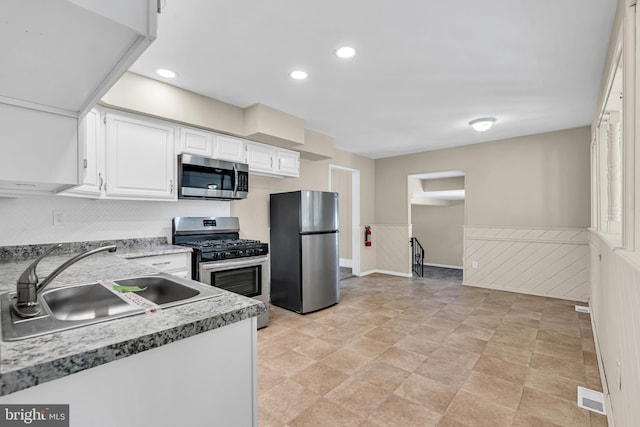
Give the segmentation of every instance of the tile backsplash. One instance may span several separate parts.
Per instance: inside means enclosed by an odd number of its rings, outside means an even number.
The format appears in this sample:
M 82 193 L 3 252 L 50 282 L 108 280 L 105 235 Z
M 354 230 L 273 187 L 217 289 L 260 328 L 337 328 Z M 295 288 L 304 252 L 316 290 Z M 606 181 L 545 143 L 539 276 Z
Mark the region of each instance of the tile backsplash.
M 134 201 L 124 200 L 98 200 L 58 196 L 40 196 L 38 197 L 0 198 L 0 246 L 25 245 L 48 243 L 122 239 L 153 237 L 165 237 L 171 242 L 171 219 L 176 216 L 230 216 L 230 202 L 220 201 L 201 201 L 181 200 L 177 202 Z M 54 225 L 54 211 L 63 213 L 64 224 Z

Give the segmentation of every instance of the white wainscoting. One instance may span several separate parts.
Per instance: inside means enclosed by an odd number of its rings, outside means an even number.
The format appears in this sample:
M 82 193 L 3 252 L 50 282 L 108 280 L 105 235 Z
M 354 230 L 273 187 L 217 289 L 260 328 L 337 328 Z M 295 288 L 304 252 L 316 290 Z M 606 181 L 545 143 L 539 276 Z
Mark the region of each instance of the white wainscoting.
M 636 426 L 640 417 L 640 338 L 640 253 L 621 250 L 608 236 L 592 231 L 591 238 L 591 276 L 592 298 L 590 302 L 592 323 L 603 389 L 605 395 L 610 426 Z
M 411 277 L 411 249 L 410 244 L 411 226 L 407 224 L 375 224 L 372 228 L 372 244 L 376 249 L 376 272 L 401 276 L 404 277 Z
M 463 284 L 468 285 L 577 301 L 587 301 L 590 295 L 589 276 L 589 233 L 587 229 L 577 228 L 529 228 L 505 227 L 465 226 L 464 237 L 464 275 Z

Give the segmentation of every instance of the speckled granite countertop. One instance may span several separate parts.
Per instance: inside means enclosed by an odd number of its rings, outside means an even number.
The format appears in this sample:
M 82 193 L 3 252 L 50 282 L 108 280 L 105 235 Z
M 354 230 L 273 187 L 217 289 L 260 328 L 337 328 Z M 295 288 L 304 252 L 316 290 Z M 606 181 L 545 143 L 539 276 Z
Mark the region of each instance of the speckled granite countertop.
M 127 239 L 63 243 L 61 248 L 55 251 L 55 255 L 70 255 L 97 248 L 101 246 L 115 244 L 118 248 L 116 256 L 128 259 L 176 253 L 192 252 L 191 248 L 168 244 L 165 237 L 153 238 Z M 0 247 L 0 260 L 24 260 L 33 259 L 40 255 L 53 245 L 50 244 L 43 244 L 39 245 L 17 246 L 4 246 Z
M 224 291 L 222 295 L 209 299 L 161 310 L 155 313 L 133 316 L 23 340 L 8 342 L 0 341 L 0 395 L 4 395 L 173 342 L 191 336 L 259 315 L 268 308 L 260 301 Z M 69 284 L 89 283 L 99 279 L 119 279 L 157 273 L 154 269 L 124 258 L 166 254 L 186 249 L 169 245 L 164 242 L 151 245 L 120 245 L 117 254 L 101 253 L 84 259 L 70 267 L 54 280 L 47 289 Z M 0 247 L 0 253 L 12 252 L 18 254 L 14 259 L 3 259 L 0 263 L 0 293 L 14 290 L 17 278 L 34 256 L 24 258 L 23 253 L 36 254 L 38 249 L 8 250 Z M 69 258 L 71 251 L 63 256 L 51 255 L 43 259 L 38 266 L 37 273 L 42 278 Z M 100 242 L 99 246 L 114 242 Z

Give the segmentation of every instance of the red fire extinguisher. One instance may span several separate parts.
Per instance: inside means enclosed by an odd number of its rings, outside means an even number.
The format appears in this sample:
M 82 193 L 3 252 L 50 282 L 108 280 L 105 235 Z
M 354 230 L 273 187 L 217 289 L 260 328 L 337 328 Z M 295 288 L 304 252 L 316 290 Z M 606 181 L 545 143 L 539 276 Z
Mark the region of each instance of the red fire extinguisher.
M 371 227 L 369 226 L 365 226 L 365 246 L 372 246 L 372 234 Z

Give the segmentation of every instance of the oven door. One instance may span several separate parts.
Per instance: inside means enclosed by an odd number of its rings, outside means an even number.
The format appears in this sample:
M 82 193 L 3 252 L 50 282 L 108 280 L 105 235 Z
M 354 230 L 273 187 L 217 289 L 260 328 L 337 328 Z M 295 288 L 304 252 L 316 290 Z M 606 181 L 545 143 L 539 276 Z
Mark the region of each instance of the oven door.
M 232 260 L 201 262 L 199 266 L 199 280 L 203 283 L 211 285 L 222 289 L 249 297 L 255 297 L 261 300 L 267 301 L 269 283 L 268 282 L 268 256 L 255 257 Z

